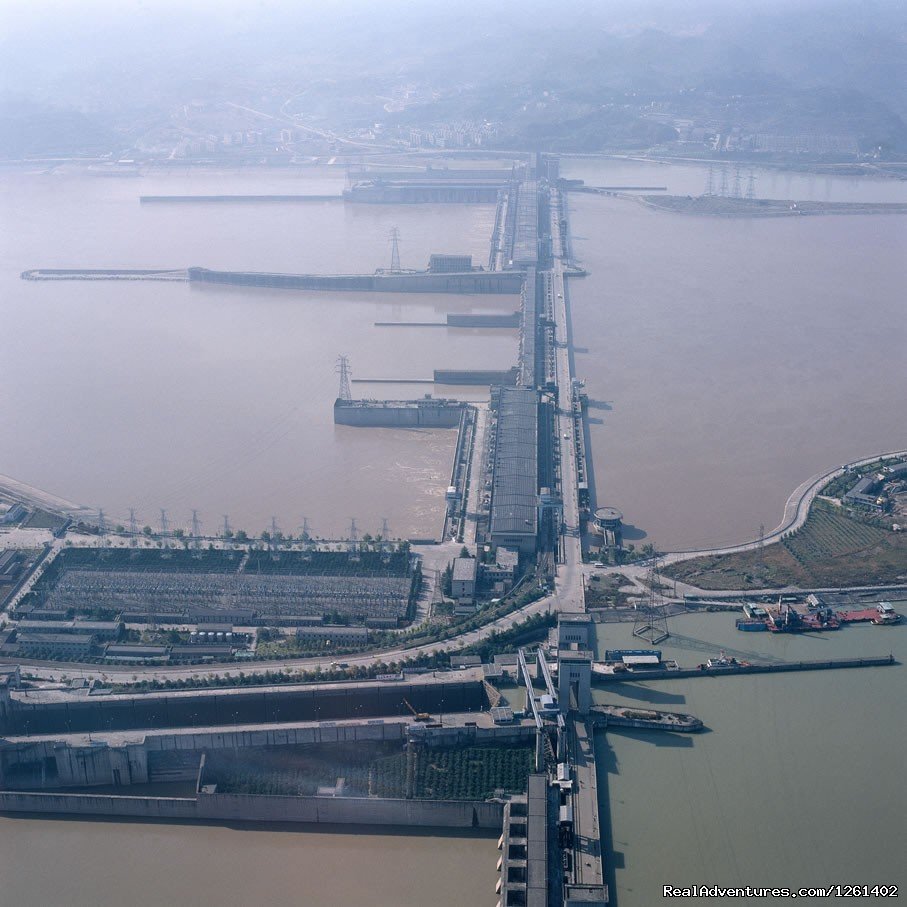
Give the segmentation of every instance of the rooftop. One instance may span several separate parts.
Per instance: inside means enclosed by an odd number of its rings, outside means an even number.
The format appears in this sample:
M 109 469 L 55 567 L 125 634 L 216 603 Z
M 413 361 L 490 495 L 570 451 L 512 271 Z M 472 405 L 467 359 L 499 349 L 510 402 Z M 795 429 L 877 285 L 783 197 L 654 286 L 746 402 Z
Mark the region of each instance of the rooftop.
M 494 454 L 490 530 L 493 535 L 535 535 L 537 531 L 538 481 L 537 446 L 538 414 L 536 390 L 529 388 L 503 387 L 495 389 L 497 416 L 497 437 Z
M 92 641 L 92 637 L 87 635 L 46 632 L 24 632 L 17 635 L 17 642 L 36 645 L 90 645 Z
M 477 565 L 477 561 L 473 558 L 459 557 L 454 560 L 452 578 L 455 581 L 473 581 L 476 579 Z

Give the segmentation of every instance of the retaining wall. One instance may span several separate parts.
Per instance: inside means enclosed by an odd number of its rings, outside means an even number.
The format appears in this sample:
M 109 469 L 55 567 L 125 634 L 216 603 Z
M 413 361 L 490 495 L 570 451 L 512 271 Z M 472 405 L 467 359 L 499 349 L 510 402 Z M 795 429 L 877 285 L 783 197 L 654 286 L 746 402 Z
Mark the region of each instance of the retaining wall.
M 259 822 L 300 822 L 304 823 L 501 829 L 504 805 L 499 802 L 411 800 L 371 798 L 295 797 L 200 793 L 196 798 L 168 798 L 73 794 L 31 793 L 4 791 L 0 793 L 0 813 L 26 813 L 131 817 L 158 819 L 196 820 L 205 819 Z

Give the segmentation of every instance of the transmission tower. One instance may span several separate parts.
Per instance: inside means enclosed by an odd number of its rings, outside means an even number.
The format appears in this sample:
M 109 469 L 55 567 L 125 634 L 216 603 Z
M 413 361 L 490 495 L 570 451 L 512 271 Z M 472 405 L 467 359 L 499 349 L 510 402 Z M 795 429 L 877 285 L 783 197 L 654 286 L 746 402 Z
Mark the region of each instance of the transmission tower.
M 726 167 L 722 167 L 721 172 L 721 177 L 719 193 L 720 197 L 727 197 L 729 192 L 728 181 L 728 171 Z
M 165 508 L 160 510 L 161 535 L 166 535 L 168 531 L 169 525 Z
M 300 539 L 302 543 L 303 550 L 306 551 L 310 549 L 313 545 L 311 539 L 311 535 L 309 521 L 307 517 L 303 517 L 301 525 L 298 527 L 300 530 Z
M 741 198 L 742 195 L 741 190 L 741 183 L 742 179 L 740 167 L 738 164 L 735 168 L 734 176 L 733 195 L 734 198 Z
M 391 248 L 391 262 L 390 271 L 393 273 L 398 273 L 402 270 L 401 266 L 399 250 L 399 241 L 400 237 L 399 230 L 395 225 L 390 232 Z
M 339 392 L 338 399 L 348 401 L 352 399 L 350 378 L 351 380 L 351 371 L 349 363 L 349 357 L 341 354 L 337 359 L 335 370 L 339 375 Z
M 658 590 L 658 561 L 656 557 L 653 561 L 647 579 L 649 594 L 647 601 L 637 606 L 636 618 L 634 624 L 633 635 L 646 640 L 652 645 L 656 645 L 669 637 L 667 622 L 667 615 L 664 598 Z
M 709 166 L 705 190 L 705 196 L 714 196 L 714 170 L 713 166 Z
M 746 198 L 752 201 L 755 197 L 755 174 L 753 170 L 750 170 L 747 179 Z
M 132 535 L 138 535 L 138 529 L 136 515 L 134 508 L 130 508 L 129 513 L 129 530 Z
M 193 509 L 192 512 L 192 530 L 191 530 L 193 542 L 193 546 L 197 551 L 200 547 L 201 525 L 197 510 Z
M 104 510 L 101 507 L 98 512 L 98 525 L 99 531 L 103 533 L 106 529 L 106 523 Z
M 360 556 L 360 550 L 358 533 L 355 518 L 351 518 L 349 533 L 348 551 L 349 551 L 351 560 L 359 560 Z
M 380 534 L 381 538 L 380 549 L 385 562 L 389 560 L 391 549 L 391 545 L 389 541 L 389 528 L 387 519 L 383 518 Z
M 223 537 L 226 539 L 231 537 L 232 531 L 229 523 L 229 519 L 227 514 L 223 514 Z

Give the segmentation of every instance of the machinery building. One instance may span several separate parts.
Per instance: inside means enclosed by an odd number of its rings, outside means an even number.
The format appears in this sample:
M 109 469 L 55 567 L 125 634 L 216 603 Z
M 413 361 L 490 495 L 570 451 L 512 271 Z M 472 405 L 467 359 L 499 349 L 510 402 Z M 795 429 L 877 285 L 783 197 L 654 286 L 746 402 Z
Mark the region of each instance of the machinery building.
M 502 593 L 512 587 L 517 577 L 519 558 L 519 552 L 505 547 L 498 547 L 495 552 L 495 563 L 482 564 L 482 575 L 484 583 L 495 592 Z
M 15 582 L 21 567 L 21 557 L 19 551 L 12 549 L 0 553 L 0 584 L 12 584 Z
M 538 403 L 536 389 L 524 387 L 497 387 L 492 389 L 491 407 L 496 415 L 496 426 L 492 468 L 492 480 L 489 528 L 489 540 L 494 546 L 510 548 L 526 554 L 534 553 L 537 545 L 538 527 Z
M 592 648 L 595 631 L 595 627 L 591 616 L 587 613 L 567 613 L 561 612 L 558 617 L 557 636 L 557 647 L 559 652 L 574 649 L 588 650 Z
M 39 634 L 51 633 L 73 635 L 92 636 L 98 640 L 108 641 L 117 639 L 122 631 L 123 627 L 122 621 L 65 620 L 44 620 L 26 619 L 18 622 L 17 628 L 20 634 L 34 633 Z
M 428 269 L 430 273 L 458 273 L 467 272 L 472 270 L 472 255 L 465 255 L 435 253 L 430 255 Z
M 563 651 L 558 654 L 558 701 L 563 711 L 576 711 L 582 715 L 588 713 L 592 704 L 591 685 L 591 676 L 592 660 L 589 652 L 581 651 Z
M 594 521 L 595 528 L 602 534 L 604 547 L 611 548 L 622 548 L 622 513 L 616 507 L 604 506 L 595 510 Z
M 451 597 L 459 604 L 473 604 L 476 596 L 477 566 L 477 559 L 468 557 L 459 557 L 454 560 L 451 581 Z
M 90 655 L 95 643 L 95 637 L 91 635 L 60 633 L 36 632 L 18 632 L 16 639 L 18 653 L 25 657 L 76 658 Z
M 344 626 L 306 626 L 297 628 L 297 638 L 300 643 L 335 648 L 345 648 L 366 645 L 368 642 L 369 632 L 367 628 L 359 626 L 352 627 Z

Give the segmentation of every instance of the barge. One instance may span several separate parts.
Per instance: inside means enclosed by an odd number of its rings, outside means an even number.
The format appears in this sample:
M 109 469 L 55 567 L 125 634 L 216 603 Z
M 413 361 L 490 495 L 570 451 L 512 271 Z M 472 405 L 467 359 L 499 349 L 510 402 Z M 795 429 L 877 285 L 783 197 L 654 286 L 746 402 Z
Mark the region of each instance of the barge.
M 899 624 L 903 617 L 894 610 L 890 602 L 881 602 L 874 608 L 840 612 L 840 620 L 844 623 L 868 622 L 881 626 Z

